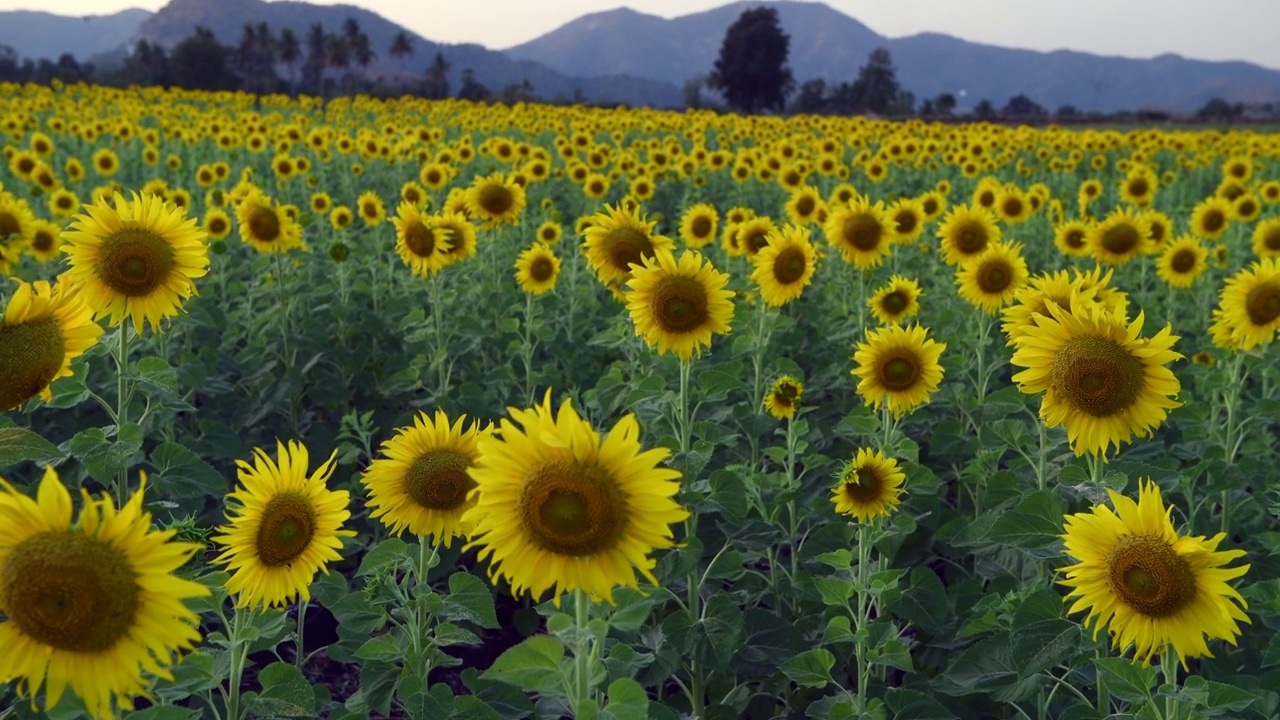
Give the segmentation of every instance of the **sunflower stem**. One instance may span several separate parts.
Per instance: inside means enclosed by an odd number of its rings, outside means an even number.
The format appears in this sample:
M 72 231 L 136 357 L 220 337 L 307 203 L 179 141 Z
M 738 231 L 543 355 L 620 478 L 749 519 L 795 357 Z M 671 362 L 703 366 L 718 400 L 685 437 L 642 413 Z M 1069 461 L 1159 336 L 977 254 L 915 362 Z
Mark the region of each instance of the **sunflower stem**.
M 1224 459 L 1228 465 L 1232 465 L 1241 439 L 1237 434 L 1236 419 L 1241 387 L 1243 383 L 1243 355 L 1236 350 L 1227 363 L 1227 383 L 1223 395 L 1223 401 L 1226 417 L 1223 445 Z M 1227 533 L 1229 529 L 1231 502 L 1231 489 L 1223 489 L 1221 499 L 1221 532 Z
M 229 630 L 230 658 L 230 667 L 229 684 L 227 700 L 227 720 L 240 720 L 240 688 L 248 652 L 248 643 L 243 639 L 244 615 L 253 611 L 246 608 L 236 610 L 232 616 Z
M 533 384 L 533 371 L 532 367 L 533 345 L 532 326 L 534 311 L 534 293 L 526 293 L 526 299 L 521 350 L 525 373 L 525 386 L 526 406 L 533 406 L 535 398 L 535 390 Z
M 436 272 L 429 277 L 428 284 L 429 301 L 431 305 L 433 328 L 433 356 L 431 360 L 432 364 L 436 366 L 438 375 L 436 396 L 440 397 L 446 392 L 449 382 L 449 374 L 446 360 L 447 356 L 447 342 L 445 337 L 442 301 L 443 302 L 440 273 Z
M 430 668 L 430 662 L 425 656 L 424 642 L 428 640 L 428 631 L 430 623 L 430 615 L 424 602 L 417 602 L 415 606 L 413 632 L 412 639 L 414 668 L 422 679 L 425 686 Z M 438 556 L 438 548 L 424 535 L 418 535 L 419 544 L 418 563 L 414 573 L 414 595 L 420 595 L 430 592 L 428 575 Z
M 579 588 L 575 590 L 575 617 L 577 633 L 577 641 L 575 649 L 575 698 L 573 704 L 575 717 L 581 717 L 590 694 L 589 678 L 591 642 L 588 628 L 590 605 L 590 601 L 584 589 Z
M 786 437 L 787 453 L 785 467 L 787 479 L 787 489 L 790 493 L 787 505 L 789 511 L 791 552 L 790 553 L 790 580 L 793 587 L 797 582 L 799 555 L 799 531 L 798 514 L 796 508 L 796 496 L 798 492 L 797 481 L 795 475 L 796 439 L 794 416 L 787 420 L 787 433 Z M 793 595 L 793 610 L 798 610 L 798 601 Z
M 691 444 L 691 426 L 692 422 L 689 393 L 689 381 L 692 364 L 692 359 L 681 359 L 677 415 L 678 419 L 680 456 L 682 461 L 686 460 Z M 703 679 L 696 660 L 690 660 L 690 692 L 692 717 L 696 720 L 704 716 L 703 699 Z M 695 561 L 694 569 L 690 571 L 687 581 L 688 609 L 692 623 L 696 624 L 701 619 L 700 594 L 700 581 Z M 696 535 L 698 520 L 696 511 L 691 511 L 686 523 L 686 541 Z M 687 487 L 691 485 L 694 479 L 685 475 L 684 480 Z
M 754 380 L 752 388 L 752 408 L 754 408 L 753 418 L 760 412 L 763 400 L 762 393 L 762 375 L 763 357 L 768 347 L 772 326 L 767 321 L 770 309 L 762 303 L 757 308 L 757 324 L 755 338 L 755 346 L 752 358 Z M 751 466 L 755 467 L 760 461 L 759 452 L 759 440 L 755 432 L 748 433 L 751 450 Z
M 298 603 L 297 610 L 297 622 L 295 638 L 295 665 L 301 670 L 305 664 L 305 646 L 304 642 L 305 626 L 305 618 L 308 607 L 308 601 L 304 599 Z
M 1169 692 L 1165 698 L 1164 720 L 1174 720 L 1177 702 L 1175 696 L 1178 690 L 1177 666 L 1178 662 L 1173 645 L 1169 643 L 1161 655 L 1161 669 L 1166 683 L 1169 687 Z
M 127 420 L 127 413 L 128 395 L 126 383 L 126 378 L 128 359 L 128 328 L 125 322 L 121 322 L 118 337 L 118 344 L 116 360 L 117 368 L 117 403 L 115 415 L 117 441 L 122 441 L 123 428 Z M 118 507 L 124 507 L 128 484 L 127 467 L 122 467 L 117 478 L 115 493 Z
M 868 535 L 869 523 L 859 522 L 857 531 L 858 553 L 858 564 L 856 574 L 857 609 L 855 615 L 855 658 L 857 678 L 857 707 L 860 712 L 866 709 L 867 699 L 866 687 L 869 674 L 869 666 L 866 659 L 866 641 L 864 633 L 868 620 L 867 585 L 867 570 L 870 560 L 870 547 Z

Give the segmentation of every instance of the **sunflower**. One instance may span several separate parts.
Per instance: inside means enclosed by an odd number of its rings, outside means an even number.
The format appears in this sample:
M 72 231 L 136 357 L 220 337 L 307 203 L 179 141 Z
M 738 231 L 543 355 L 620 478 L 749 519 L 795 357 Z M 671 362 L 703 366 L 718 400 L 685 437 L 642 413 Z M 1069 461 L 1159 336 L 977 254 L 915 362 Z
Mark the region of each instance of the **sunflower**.
M 535 243 L 520 253 L 515 264 L 516 271 L 515 276 L 524 292 L 537 295 L 554 290 L 561 267 L 561 260 L 546 246 L 540 243 Z
M 901 503 L 902 487 L 905 477 L 895 459 L 886 456 L 879 450 L 860 448 L 852 461 L 844 465 L 839 474 L 837 483 L 832 489 L 831 499 L 838 513 L 850 516 L 861 522 L 868 522 L 891 514 Z
M 407 530 L 415 535 L 430 537 L 433 543 L 442 543 L 448 548 L 453 538 L 465 534 L 460 520 L 464 512 L 474 506 L 476 498 L 467 496 L 476 485 L 467 473 L 478 457 L 477 440 L 488 431 L 474 422 L 464 428 L 466 418 L 462 415 L 451 424 L 444 411 L 437 410 L 433 418 L 424 412 L 415 416 L 413 425 L 399 428 L 395 437 L 381 444 L 382 457 L 373 461 L 363 474 L 362 481 L 369 493 L 370 517 L 380 519 L 396 536 Z
M 169 542 L 175 530 L 152 531 L 151 515 L 143 510 L 144 474 L 140 488 L 119 510 L 107 494 L 95 500 L 82 490 L 83 503 L 77 522 L 72 522 L 72 497 L 52 467 L 46 468 L 34 501 L 0 479 L 0 619 L 0 678 L 18 680 L 17 691 L 34 698 L 44 686 L 46 712 L 57 705 L 67 687 L 83 701 L 90 717 L 100 720 L 114 717 L 118 709 L 132 710 L 134 696 L 148 696 L 149 675 L 173 680 L 168 668 L 200 640 L 199 617 L 183 601 L 211 594 L 207 587 L 174 575 L 201 546 L 194 543 Z
M 1221 197 L 1213 196 L 1204 199 L 1194 207 L 1190 221 L 1191 233 L 1201 238 L 1217 240 L 1225 233 L 1233 216 L 1234 207 L 1231 201 Z
M 1186 659 L 1212 655 L 1206 640 L 1221 638 L 1234 645 L 1240 630 L 1238 622 L 1248 622 L 1246 601 L 1228 582 L 1245 574 L 1251 565 L 1224 567 L 1245 554 L 1244 550 L 1216 550 L 1226 533 L 1209 538 L 1177 534 L 1171 518 L 1173 506 L 1165 506 L 1159 486 L 1148 479 L 1140 482 L 1137 502 L 1109 489 L 1112 508 L 1097 504 L 1089 511 L 1064 517 L 1065 554 L 1077 563 L 1064 568 L 1066 579 L 1058 582 L 1072 589 L 1065 601 L 1075 600 L 1068 612 L 1088 611 L 1084 624 L 1094 630 L 1094 638 L 1106 626 L 1116 649 L 1122 652 L 1132 643 L 1136 658 L 1146 664 L 1170 645 L 1186 667 Z
M 0 189 L 0 263 L 6 262 L 15 263 L 23 250 L 31 233 L 31 225 L 35 220 L 27 203 Z
M 717 233 L 717 227 L 719 219 L 716 209 L 711 205 L 703 203 L 694 205 L 686 210 L 681 219 L 679 231 L 680 236 L 689 247 L 700 248 L 707 246 L 713 241 Z
M 1124 202 L 1137 207 L 1145 208 L 1151 204 L 1159 184 L 1159 179 L 1152 171 L 1144 167 L 1136 167 L 1128 172 L 1120 185 L 1120 198 Z
M 0 322 L 0 366 L 6 369 L 0 377 L 0 411 L 18 408 L 37 394 L 46 401 L 52 398 L 49 386 L 56 379 L 72 375 L 70 363 L 96 343 L 103 333 L 102 327 L 94 322 L 92 310 L 63 282 L 53 286 L 43 280 L 32 283 L 20 282 L 10 298 Z
M 860 270 L 878 266 L 891 251 L 891 242 L 894 232 L 894 224 L 881 202 L 871 203 L 864 198 L 856 198 L 849 203 L 830 212 L 824 230 L 828 242 L 841 253 L 843 259 Z
M 1031 217 L 1033 210 L 1026 197 L 1018 187 L 1006 187 L 997 192 L 993 209 L 999 218 L 1008 225 L 1013 225 L 1023 223 Z
M 874 317 L 883 325 L 898 325 L 904 320 L 917 314 L 920 308 L 919 299 L 923 294 L 917 281 L 894 274 L 887 284 L 877 289 L 871 298 L 867 300 Z
M 1148 250 L 1151 245 L 1151 236 L 1150 227 L 1144 217 L 1127 209 L 1115 209 L 1091 228 L 1088 240 L 1093 255 L 1100 264 L 1124 264 Z
M 889 207 L 887 212 L 894 229 L 894 242 L 902 244 L 909 244 L 915 242 L 923 233 L 926 216 L 918 200 L 911 198 L 902 198 Z
M 434 216 L 433 220 L 447 244 L 441 248 L 448 265 L 470 258 L 477 253 L 477 233 L 475 225 L 463 214 L 445 211 Z
M 501 173 L 496 173 L 488 176 L 477 176 L 465 193 L 465 203 L 471 217 L 485 221 L 490 225 L 503 224 L 517 224 L 527 201 L 524 188 L 510 181 L 509 177 Z
M 945 263 L 953 266 L 961 264 L 965 259 L 979 255 L 986 249 L 988 245 L 1001 239 L 1001 231 L 992 212 L 978 206 L 957 205 L 950 210 L 939 227 L 940 249 Z
M 488 559 L 491 577 L 505 576 L 516 595 L 528 590 L 537 600 L 549 589 L 558 607 L 561 594 L 580 588 L 594 598 L 613 602 L 612 590 L 620 585 L 636 588 L 635 570 L 657 585 L 651 552 L 674 545 L 670 525 L 685 520 L 689 514 L 672 499 L 679 491 L 680 472 L 659 465 L 670 453 L 664 448 L 641 450 L 639 427 L 633 414 L 624 416 L 602 439 L 577 413 L 567 399 L 554 413 L 549 390 L 540 406 L 527 410 L 511 409 L 494 434 L 479 438 L 479 461 L 470 473 L 477 486 L 472 492 L 478 504 L 463 515 L 462 522 L 472 528 L 467 548 L 479 547 L 479 559 Z
M 372 191 L 366 191 L 359 196 L 356 203 L 356 211 L 367 227 L 376 227 L 382 224 L 386 219 L 387 215 L 384 203 L 378 194 Z
M 1172 221 L 1166 214 L 1155 210 L 1146 210 L 1141 213 L 1141 217 L 1147 224 L 1150 235 L 1149 250 L 1154 253 L 1163 252 L 1172 236 Z
M 1272 257 L 1255 262 L 1248 268 L 1242 269 L 1227 280 L 1220 294 L 1220 304 L 1224 321 L 1231 329 L 1232 344 L 1244 350 L 1249 350 L 1273 340 L 1280 327 L 1280 261 Z
M 1157 273 L 1171 288 L 1188 288 L 1207 268 L 1208 250 L 1202 246 L 1196 237 L 1188 235 L 1179 238 L 1168 244 L 1157 260 Z
M 328 193 L 322 192 L 317 192 L 312 195 L 309 201 L 309 205 L 313 213 L 322 216 L 328 214 L 333 206 L 332 199 Z
M 58 258 L 62 253 L 61 227 L 55 223 L 43 220 L 35 220 L 31 226 L 30 243 L 26 250 L 37 260 L 43 263 L 50 262 Z
M 1280 257 L 1280 217 L 1272 217 L 1258 223 L 1253 230 L 1251 237 L 1251 242 L 1254 253 L 1260 258 L 1269 258 Z
M 1090 223 L 1083 220 L 1067 220 L 1054 225 L 1054 244 L 1061 253 L 1069 257 L 1084 257 L 1089 255 L 1089 247 L 1088 240 L 1091 230 Z
M 637 210 L 616 206 L 606 205 L 604 210 L 592 216 L 592 222 L 582 233 L 584 240 L 582 246 L 590 265 L 602 283 L 607 285 L 611 283 L 621 284 L 631 276 L 633 266 L 639 266 L 662 251 L 671 252 L 675 245 L 670 238 L 653 233 L 655 222 L 647 220 Z
M 166 205 L 163 199 L 154 195 L 140 196 L 135 193 L 129 202 L 117 193 L 114 198 L 114 209 L 102 202 L 84 207 L 87 215 L 76 215 L 76 222 L 63 234 L 70 262 L 69 277 L 98 319 L 109 315 L 109 325 L 116 326 L 126 317 L 131 318 L 136 332 L 141 333 L 145 319 L 156 331 L 162 318 L 177 316 L 183 300 L 196 294 L 194 279 L 205 276 L 209 263 L 206 233 L 181 209 Z
M 415 206 L 407 202 L 402 202 L 398 208 L 396 217 L 391 219 L 396 229 L 395 251 L 415 276 L 427 277 L 438 272 L 448 264 L 447 254 L 450 243 L 436 225 L 434 218 L 425 215 Z
M 120 169 L 120 164 L 118 156 L 109 148 L 104 148 L 95 152 L 92 158 L 92 165 L 99 176 L 113 176 Z
M 1053 304 L 1070 313 L 1074 307 L 1097 305 L 1095 287 L 1084 287 L 1072 281 L 1064 269 L 1053 273 L 1043 273 L 1030 278 L 1027 284 L 1017 290 L 1012 303 L 1003 307 L 1001 329 L 1008 339 L 1008 344 L 1012 345 L 1030 328 L 1036 327 L 1036 317 L 1052 318 L 1048 305 Z
M 789 420 L 794 418 L 800 402 L 803 396 L 804 386 L 800 381 L 789 375 L 783 375 L 774 382 L 763 402 L 765 410 L 774 417 L 780 420 L 785 419 Z
M 936 190 L 932 190 L 921 195 L 918 199 L 919 207 L 924 217 L 924 222 L 931 222 L 942 216 L 947 211 L 947 198 L 945 194 Z
M 746 220 L 737 225 L 736 244 L 737 253 L 753 260 L 762 249 L 768 245 L 769 239 L 775 235 L 777 227 L 771 218 L 766 216 L 758 216 Z
M 1148 437 L 1165 418 L 1169 409 L 1182 405 L 1172 398 L 1180 391 L 1180 383 L 1165 365 L 1183 356 L 1171 350 L 1178 337 L 1172 335 L 1169 325 L 1151 338 L 1139 338 L 1144 320 L 1142 313 L 1127 327 L 1123 316 L 1098 307 L 1073 307 L 1069 313 L 1055 304 L 1047 306 L 1052 317 L 1042 317 L 1017 340 L 1011 363 L 1024 369 L 1012 378 L 1025 394 L 1045 393 L 1039 414 L 1048 427 L 1066 426 L 1072 449 L 1079 456 L 1086 452 L 1105 454 L 1110 446 L 1132 441 L 1133 436 Z
M 214 562 L 225 565 L 231 576 L 226 583 L 227 590 L 237 596 L 237 607 L 284 607 L 296 599 L 309 600 L 309 586 L 318 570 L 327 573 L 326 562 L 340 560 L 341 538 L 356 533 L 339 529 L 348 516 L 349 492 L 329 490 L 326 485 L 336 466 L 336 451 L 308 477 L 309 454 L 305 446 L 293 440 L 287 445 L 277 441 L 277 461 L 273 461 L 264 450 L 255 447 L 253 464 L 237 459 L 239 487 L 228 495 L 227 517 L 230 524 L 219 528 L 213 539 L 223 550 Z
M 704 346 L 710 346 L 714 334 L 728 334 L 733 314 L 732 291 L 725 289 L 730 276 L 719 271 L 696 250 L 686 250 L 678 260 L 669 252 L 659 252 L 655 258 L 646 258 L 643 266 L 635 266 L 634 274 L 627 283 L 627 305 L 638 336 L 642 336 L 650 346 L 656 346 L 659 353 L 674 352 L 683 360 L 688 360 Z
M 810 232 L 806 227 L 788 224 L 770 234 L 768 242 L 752 259 L 754 267 L 751 278 L 759 286 L 763 301 L 768 305 L 778 307 L 798 298 L 806 287 L 811 283 L 816 267 L 817 253 L 810 240 Z
M 211 240 L 220 240 L 225 238 L 229 235 L 231 228 L 231 220 L 227 213 L 220 208 L 212 208 L 206 212 L 202 224 L 203 229 Z
M 281 206 L 265 196 L 257 188 L 252 188 L 243 198 L 236 207 L 240 238 L 260 253 L 283 253 L 293 249 L 305 249 L 300 225 L 283 212 Z
M 991 244 L 980 254 L 965 261 L 956 275 L 956 281 L 962 298 L 990 314 L 996 314 L 1002 306 L 1012 301 L 1016 292 L 1026 283 L 1029 275 L 1026 260 L 1021 256 L 1021 244 L 997 242 Z
M 542 223 L 535 232 L 535 237 L 536 241 L 544 245 L 549 246 L 559 243 L 563 236 L 563 229 L 560 223 L 553 220 L 549 220 Z
M 927 331 L 918 325 L 907 328 L 896 326 L 867 330 L 866 342 L 856 344 L 853 360 L 858 364 L 850 373 L 860 378 L 857 391 L 864 399 L 865 403 L 878 409 L 885 403 L 893 415 L 898 417 L 929 401 L 929 395 L 937 390 L 943 375 L 943 370 L 938 360 L 946 345 L 927 338 Z
M 808 185 L 804 185 L 793 191 L 784 206 L 785 212 L 792 223 L 798 225 L 805 225 L 815 222 L 824 205 L 821 195 L 817 189 Z

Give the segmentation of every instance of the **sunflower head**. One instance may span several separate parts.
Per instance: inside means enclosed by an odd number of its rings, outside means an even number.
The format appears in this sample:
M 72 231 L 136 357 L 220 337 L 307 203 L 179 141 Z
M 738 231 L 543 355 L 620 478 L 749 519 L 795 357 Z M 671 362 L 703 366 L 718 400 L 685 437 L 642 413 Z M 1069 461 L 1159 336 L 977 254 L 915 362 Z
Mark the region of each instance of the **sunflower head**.
M 843 259 L 859 269 L 865 269 L 878 266 L 891 251 L 891 241 L 894 235 L 894 223 L 880 202 L 873 204 L 860 196 L 849 203 L 830 212 L 824 230 L 828 242 L 841 253 Z
M 520 253 L 515 264 L 515 276 L 523 291 L 534 295 L 539 295 L 554 289 L 561 269 L 561 261 L 551 249 L 540 243 L 535 243 Z
M 867 331 L 865 341 L 856 345 L 853 358 L 857 366 L 851 372 L 860 379 L 857 390 L 867 404 L 877 409 L 886 404 L 893 415 L 899 417 L 928 402 L 932 393 L 937 391 L 943 375 L 943 370 L 938 360 L 946 345 L 928 338 L 926 330 L 918 325 L 907 328 L 892 326 Z
M 961 297 L 990 314 L 996 314 L 1002 306 L 1012 301 L 1016 293 L 1026 282 L 1029 275 L 1025 258 L 1021 257 L 1021 244 L 997 242 L 992 244 L 982 253 L 963 262 L 955 278 Z
M 241 239 L 256 250 L 263 253 L 282 253 L 294 249 L 305 249 L 300 225 L 292 218 L 274 201 L 263 195 L 261 191 L 254 187 L 250 187 L 236 206 L 236 211 Z
M 643 265 L 662 251 L 670 252 L 675 246 L 670 238 L 654 233 L 655 221 L 647 220 L 637 209 L 630 209 L 621 205 L 613 206 L 606 205 L 604 210 L 593 216 L 591 222 L 582 232 L 584 239 L 582 246 L 590 265 L 602 283 L 624 283 L 631 275 L 634 267 Z
M 713 334 L 728 334 L 733 314 L 732 291 L 725 289 L 729 279 L 728 275 L 719 271 L 696 250 L 686 250 L 678 260 L 669 252 L 661 252 L 637 269 L 627 284 L 627 306 L 638 334 L 660 353 L 673 352 L 683 360 L 687 360 L 711 344 Z
M 1174 240 L 1167 245 L 1157 260 L 1157 273 L 1171 288 L 1188 288 L 1207 268 L 1208 250 L 1202 246 L 1196 237 L 1188 235 Z
M 487 176 L 478 176 L 466 191 L 465 202 L 470 216 L 491 224 L 517 224 L 526 204 L 526 195 L 523 187 L 511 181 L 509 177 L 501 173 L 497 173 Z
M 1001 232 L 995 221 L 995 215 L 989 210 L 978 205 L 960 205 L 952 208 L 938 228 L 941 250 L 944 261 L 949 265 L 958 265 L 965 260 L 979 255 L 986 250 L 989 245 L 1000 240 Z
M 894 275 L 887 284 L 879 288 L 867 301 L 875 318 L 883 325 L 897 325 L 907 318 L 912 317 L 919 312 L 919 299 L 923 294 L 918 283 L 914 280 L 902 276 Z
M 778 419 L 794 419 L 804 392 L 804 384 L 790 375 L 784 375 L 775 380 L 764 400 L 764 408 L 769 414 Z
M 48 401 L 52 397 L 50 385 L 55 379 L 72 375 L 70 363 L 96 343 L 103 333 L 101 326 L 94 322 L 92 310 L 64 283 L 53 286 L 43 280 L 29 284 L 21 281 L 10 298 L 0 321 L 0 367 L 7 369 L 0 377 L 0 411 L 18 408 L 37 395 Z
M 680 228 L 680 235 L 687 245 L 694 248 L 700 248 L 708 245 L 715 240 L 719 218 L 717 212 L 713 206 L 708 204 L 695 204 L 686 211 L 681 219 Z
M 770 233 L 764 247 L 753 258 L 754 269 L 751 278 L 760 288 L 765 303 L 774 306 L 781 306 L 799 297 L 806 286 L 810 284 L 816 268 L 817 253 L 810 240 L 810 232 L 806 227 L 789 224 Z
M 1127 209 L 1116 209 L 1093 227 L 1089 239 L 1090 247 L 1094 256 L 1100 263 L 1113 264 L 1123 264 L 1148 251 L 1152 243 L 1150 226 L 1143 214 L 1133 212 Z
M 1220 306 L 1223 322 L 1229 327 L 1232 345 L 1244 350 L 1249 350 L 1272 341 L 1280 329 L 1280 259 L 1266 258 L 1242 269 L 1228 279 L 1220 294 Z
M 869 522 L 892 513 L 901 503 L 902 485 L 905 478 L 895 459 L 885 456 L 882 451 L 860 448 L 852 460 L 839 471 L 837 484 L 832 488 L 831 499 L 837 512 L 854 518 L 860 522 Z
M 416 206 L 408 202 L 402 202 L 398 208 L 396 217 L 392 218 L 392 222 L 396 229 L 396 252 L 405 264 L 415 276 L 425 277 L 435 274 L 445 267 L 449 261 L 450 240 L 440 228 L 433 217 L 426 215 Z

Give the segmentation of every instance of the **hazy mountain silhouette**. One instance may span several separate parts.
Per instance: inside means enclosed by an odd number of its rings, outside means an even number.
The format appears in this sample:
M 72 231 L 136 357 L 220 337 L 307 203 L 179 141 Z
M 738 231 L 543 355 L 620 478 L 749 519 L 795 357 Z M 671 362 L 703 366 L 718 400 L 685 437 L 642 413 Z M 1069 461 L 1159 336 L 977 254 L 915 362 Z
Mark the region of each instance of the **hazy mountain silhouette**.
M 0 45 L 6 45 L 15 50 L 18 56 L 33 59 L 47 58 L 54 61 L 65 53 L 70 53 L 80 61 L 87 61 L 95 54 L 114 50 L 135 35 L 139 27 L 152 14 L 146 10 L 128 9 L 111 15 L 76 17 L 63 16 L 39 11 L 12 11 L 0 12 Z

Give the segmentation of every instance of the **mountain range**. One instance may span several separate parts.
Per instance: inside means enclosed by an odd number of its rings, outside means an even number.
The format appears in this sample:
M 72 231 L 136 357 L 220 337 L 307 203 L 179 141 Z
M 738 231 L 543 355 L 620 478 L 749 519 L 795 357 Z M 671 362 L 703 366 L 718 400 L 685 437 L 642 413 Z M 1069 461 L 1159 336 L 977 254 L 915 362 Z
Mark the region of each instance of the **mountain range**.
M 1214 97 L 1253 104 L 1280 103 L 1280 72 L 1245 62 L 1208 62 L 1168 54 L 1148 59 L 1110 57 L 1066 50 L 1043 52 L 984 45 L 933 32 L 891 39 L 818 1 L 736 2 L 715 9 L 668 19 L 624 8 L 585 15 L 531 41 L 498 52 L 475 44 L 440 44 L 409 32 L 416 52 L 403 62 L 389 57 L 391 38 L 403 28 L 371 11 L 348 5 L 319 6 L 296 1 L 230 0 L 173 0 L 156 13 L 132 9 L 109 16 L 73 18 L 23 11 L 0 12 L 0 45 L 11 45 L 20 56 L 54 58 L 67 51 L 82 59 L 114 49 L 117 58 L 143 38 L 171 49 L 198 25 L 209 27 L 223 44 L 236 45 L 246 23 L 266 22 L 275 33 L 288 26 L 302 39 L 313 22 L 335 33 L 349 17 L 357 21 L 378 54 L 369 76 L 419 75 L 439 51 L 451 65 L 451 86 L 458 88 L 463 70 L 472 69 L 477 80 L 495 90 L 528 80 L 540 98 L 581 97 L 594 102 L 677 107 L 685 101 L 681 86 L 710 72 L 726 30 L 745 9 L 765 4 L 777 9 L 783 30 L 791 37 L 789 63 L 797 84 L 816 77 L 831 83 L 852 81 L 872 50 L 881 46 L 891 51 L 900 85 L 920 99 L 951 92 L 964 110 L 984 98 L 998 106 L 1019 93 L 1051 109 L 1066 105 L 1105 112 L 1148 108 L 1190 113 Z

